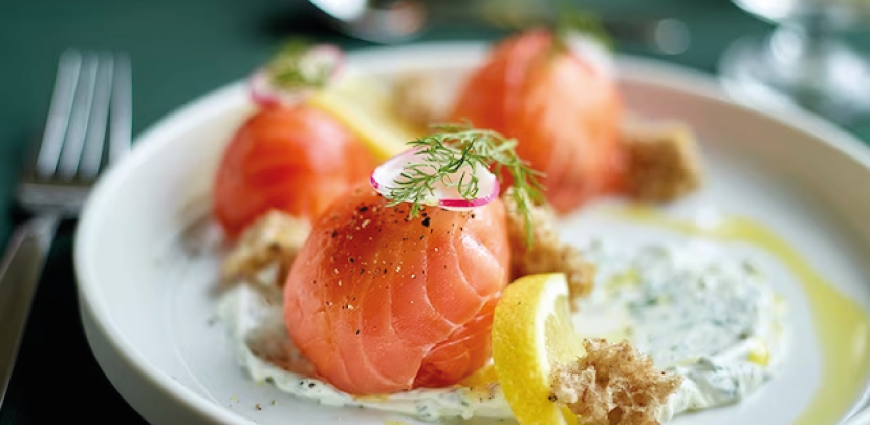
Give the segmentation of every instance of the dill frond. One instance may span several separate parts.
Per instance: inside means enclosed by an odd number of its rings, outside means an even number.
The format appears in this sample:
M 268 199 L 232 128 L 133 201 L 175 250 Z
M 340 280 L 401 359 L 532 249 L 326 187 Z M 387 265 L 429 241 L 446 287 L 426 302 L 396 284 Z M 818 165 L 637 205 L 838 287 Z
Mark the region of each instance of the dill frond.
M 592 13 L 576 7 L 562 4 L 555 27 L 556 36 L 555 40 L 564 47 L 566 47 L 566 40 L 573 34 L 582 34 L 597 41 L 607 48 L 612 48 L 612 39 L 610 35 L 604 27 L 599 18 Z
M 280 88 L 290 90 L 304 88 L 319 88 L 324 86 L 328 81 L 333 66 L 327 63 L 318 63 L 308 60 L 307 56 L 313 44 L 307 40 L 299 38 L 287 41 L 277 55 L 267 64 L 265 68 L 273 84 Z
M 436 205 L 435 185 L 453 188 L 465 199 L 475 199 L 480 191 L 479 180 L 475 172 L 481 168 L 492 171 L 501 180 L 502 171 L 512 176 L 514 190 L 512 194 L 519 213 L 525 217 L 528 242 L 532 242 L 531 208 L 544 202 L 543 189 L 537 179 L 543 174 L 533 169 L 516 154 L 516 140 L 506 138 L 494 130 L 472 128 L 468 123 L 435 126 L 437 133 L 420 138 L 410 143 L 420 161 L 407 164 L 389 190 L 392 207 L 403 202 L 411 203 L 410 217 L 415 217 L 424 206 Z

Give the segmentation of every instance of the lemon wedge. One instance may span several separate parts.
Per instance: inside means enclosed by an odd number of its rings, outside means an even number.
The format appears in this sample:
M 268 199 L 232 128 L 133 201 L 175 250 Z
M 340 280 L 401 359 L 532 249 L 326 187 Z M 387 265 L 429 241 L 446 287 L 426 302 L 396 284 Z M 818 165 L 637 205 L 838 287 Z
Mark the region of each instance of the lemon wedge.
M 421 136 L 393 113 L 391 105 L 390 88 L 387 82 L 365 75 L 348 73 L 339 80 L 313 95 L 309 100 L 310 104 L 325 111 L 348 126 L 367 146 L 379 160 L 385 160 L 407 149 L 407 143 Z
M 576 415 L 550 401 L 550 372 L 554 365 L 574 361 L 584 353 L 581 342 L 572 329 L 569 312 L 568 298 L 569 294 L 567 282 L 563 274 L 542 274 L 522 277 L 508 286 L 496 308 L 492 332 L 493 342 L 493 358 L 497 375 L 507 401 L 520 424 L 524 425 L 543 424 L 578 424 Z

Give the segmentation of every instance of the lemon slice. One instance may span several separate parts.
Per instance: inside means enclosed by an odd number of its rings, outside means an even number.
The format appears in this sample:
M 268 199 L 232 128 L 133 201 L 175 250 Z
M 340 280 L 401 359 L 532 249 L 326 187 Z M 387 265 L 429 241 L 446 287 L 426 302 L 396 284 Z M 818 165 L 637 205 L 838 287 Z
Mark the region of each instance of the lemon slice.
M 325 111 L 344 123 L 369 147 L 378 159 L 385 160 L 407 149 L 407 143 L 421 136 L 412 127 L 404 123 L 393 113 L 390 102 L 390 88 L 387 82 L 363 75 L 348 73 L 339 80 L 313 95 L 309 100 L 310 104 Z
M 554 365 L 574 361 L 584 353 L 579 337 L 573 331 L 570 319 L 568 301 L 568 286 L 564 274 L 542 274 L 522 277 L 508 286 L 495 310 L 493 329 L 493 357 L 497 375 L 507 401 L 520 424 L 524 425 L 541 424 L 577 424 L 577 417 L 549 400 L 550 390 L 550 372 Z

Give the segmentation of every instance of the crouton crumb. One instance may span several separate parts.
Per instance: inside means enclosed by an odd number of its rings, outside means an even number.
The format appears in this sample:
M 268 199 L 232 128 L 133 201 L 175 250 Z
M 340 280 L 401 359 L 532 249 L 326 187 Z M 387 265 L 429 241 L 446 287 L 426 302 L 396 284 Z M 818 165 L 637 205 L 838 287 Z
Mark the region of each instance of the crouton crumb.
M 682 377 L 657 370 L 649 357 L 641 354 L 628 342 L 610 343 L 602 339 L 587 340 L 583 341 L 587 355 L 574 363 L 555 368 L 551 375 L 552 382 L 550 400 L 564 404 L 573 412 L 583 418 L 584 425 L 659 425 L 657 415 L 669 396 L 675 392 L 682 382 Z
M 277 210 L 273 210 L 263 215 L 243 231 L 235 247 L 225 259 L 222 268 L 222 273 L 225 279 L 234 279 L 243 278 L 256 280 L 259 273 L 268 266 L 278 265 L 277 284 L 281 285 L 292 264 L 302 247 L 310 231 L 310 223 L 304 219 L 297 218 Z
M 509 242 L 511 253 L 511 273 L 512 279 L 527 275 L 545 273 L 564 273 L 568 281 L 571 299 L 587 296 L 593 288 L 594 266 L 585 261 L 579 250 L 561 241 L 555 228 L 555 214 L 548 207 L 533 207 L 531 211 L 531 219 L 533 238 L 531 245 L 527 245 L 527 237 L 525 217 L 517 211 L 512 188 L 507 190 L 503 196 L 506 205 Z
M 700 161 L 696 142 L 690 128 L 685 125 L 677 123 L 657 124 L 650 124 L 633 121 L 622 128 L 622 141 L 626 154 L 627 174 L 626 183 L 629 194 L 638 200 L 652 202 L 668 202 L 690 193 L 699 187 L 702 179 Z

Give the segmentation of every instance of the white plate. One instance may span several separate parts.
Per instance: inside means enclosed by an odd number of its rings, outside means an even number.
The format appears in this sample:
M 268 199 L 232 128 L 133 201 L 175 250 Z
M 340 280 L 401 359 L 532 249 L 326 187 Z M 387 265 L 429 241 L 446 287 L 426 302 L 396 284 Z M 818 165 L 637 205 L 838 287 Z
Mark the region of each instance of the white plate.
M 75 254 L 82 317 L 91 347 L 107 376 L 129 403 L 154 424 L 263 424 L 351 422 L 382 425 L 388 420 L 414 421 L 366 410 L 326 408 L 282 394 L 268 385 L 254 385 L 237 365 L 232 347 L 221 326 L 213 324 L 216 260 L 213 256 L 195 257 L 177 236 L 210 209 L 209 191 L 218 156 L 234 130 L 250 111 L 243 85 L 235 84 L 215 92 L 170 115 L 141 136 L 131 155 L 102 179 L 86 206 L 77 235 Z M 702 192 L 669 208 L 671 214 L 692 217 L 714 210 L 751 216 L 782 236 L 839 289 L 865 306 L 870 305 L 870 260 L 870 152 L 859 142 L 827 124 L 800 112 L 775 117 L 731 103 L 707 77 L 686 70 L 637 59 L 622 58 L 618 63 L 625 94 L 632 109 L 653 118 L 670 118 L 688 121 L 699 134 L 711 177 Z M 734 424 L 791 425 L 820 386 L 821 363 L 814 318 L 808 312 L 806 296 L 777 263 L 768 261 L 777 289 L 789 300 L 793 339 L 780 376 L 742 404 L 679 417 L 675 424 Z M 411 67 L 465 69 L 477 62 L 486 48 L 479 44 L 443 44 L 365 51 L 350 55 L 351 64 L 369 72 L 386 74 Z M 617 222 L 601 225 L 594 209 L 580 212 L 581 224 L 565 229 L 579 241 L 594 235 L 642 235 Z M 847 407 L 857 405 L 861 394 L 843 394 L 846 404 L 829 423 L 804 425 L 832 425 L 847 414 Z M 855 378 L 863 385 L 867 377 L 857 372 Z
M 842 425 L 870 425 L 870 410 L 864 410 L 848 420 Z

